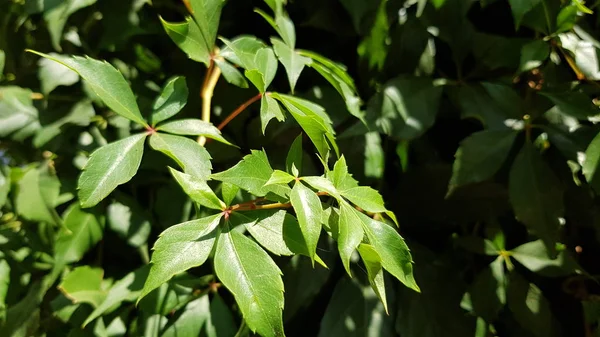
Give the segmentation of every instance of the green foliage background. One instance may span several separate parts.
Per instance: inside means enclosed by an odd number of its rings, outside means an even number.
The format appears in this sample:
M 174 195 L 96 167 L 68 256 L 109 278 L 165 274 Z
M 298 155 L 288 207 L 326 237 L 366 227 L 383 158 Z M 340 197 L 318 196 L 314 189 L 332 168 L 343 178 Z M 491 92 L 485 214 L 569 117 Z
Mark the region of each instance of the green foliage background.
M 600 150 L 600 85 L 598 1 L 564 0 L 294 0 L 284 6 L 295 27 L 295 41 L 280 21 L 277 32 L 255 9 L 271 14 L 281 1 L 225 1 L 218 29 L 223 74 L 214 91 L 211 122 L 217 125 L 258 91 L 265 93 L 218 132 L 213 126 L 191 122 L 180 124 L 158 123 L 178 113 L 176 119 L 200 119 L 211 42 L 190 47 L 179 41 L 173 25 L 189 14 L 183 3 L 175 0 L 4 0 L 0 4 L 0 336 L 250 336 L 253 330 L 272 337 L 284 334 L 268 319 L 249 318 L 243 308 L 243 288 L 225 255 L 227 244 L 247 247 L 246 264 L 264 280 L 254 284 L 264 292 L 256 297 L 272 311 L 265 316 L 278 318 L 282 282 L 284 289 L 283 325 L 287 336 L 398 336 L 404 337 L 487 336 L 600 336 L 600 260 L 599 176 Z M 300 181 L 288 187 L 296 168 L 308 185 L 335 198 L 327 214 L 339 212 L 339 224 L 378 229 L 361 246 L 350 237 L 340 246 L 323 234 L 315 247 L 263 241 L 260 233 L 248 231 L 272 253 L 271 257 L 240 231 L 228 229 L 230 223 L 247 225 L 263 218 L 283 226 L 300 225 L 300 237 L 310 234 L 303 226 L 319 220 L 305 218 L 300 204 L 320 209 L 319 197 Z M 173 225 L 193 220 L 188 227 L 214 241 L 212 210 L 268 195 L 275 201 L 289 202 L 295 213 L 258 210 L 230 217 L 212 251 L 197 249 L 207 263 L 189 263 L 172 279 L 148 278 L 150 260 L 174 262 L 180 255 L 170 239 L 197 240 Z M 131 86 L 141 114 L 126 105 L 125 93 L 111 104 L 97 90 L 117 87 L 114 80 L 92 85 L 107 67 L 89 60 L 67 61 L 60 55 L 84 55 L 111 63 L 127 81 L 119 90 Z M 343 167 L 322 178 L 324 158 L 330 147 L 323 137 L 332 133 L 354 179 L 380 192 L 361 187 L 353 195 L 335 177 Z M 82 177 L 95 183 L 77 185 L 81 171 L 94 149 L 109 149 L 89 162 L 112 163 L 126 146 L 133 154 L 117 171 L 112 188 L 94 189 L 105 173 L 86 170 Z M 252 62 L 239 59 L 226 45 L 240 35 L 251 35 L 267 42 L 274 36 L 281 38 Z M 396 266 L 412 258 L 394 228 L 357 212 L 348 201 L 380 220 L 387 209 L 393 212 L 412 255 L 414 273 Z M 315 52 L 346 67 L 330 84 L 308 60 L 317 59 Z M 222 2 L 193 0 L 209 9 L 195 12 L 195 19 L 216 36 L 214 17 L 198 15 L 215 12 Z M 32 49 L 64 62 L 91 63 L 80 76 L 50 59 L 24 50 Z M 259 172 L 271 185 L 252 186 L 240 176 Z M 281 63 L 275 76 L 272 70 L 276 58 L 306 63 L 304 70 Z M 212 138 L 202 149 L 186 135 Z M 142 158 L 144 128 L 154 130 Z M 307 99 L 325 108 L 298 102 L 284 93 Z M 172 106 L 162 107 L 155 99 L 162 94 Z M 264 153 L 272 166 L 259 170 Z M 320 128 L 321 144 L 309 131 Z M 180 151 L 196 151 L 181 162 Z M 280 103 L 290 114 L 281 121 Z M 142 164 L 132 172 L 138 153 Z M 338 157 L 331 151 L 330 169 Z M 336 232 L 323 223 L 326 232 Z

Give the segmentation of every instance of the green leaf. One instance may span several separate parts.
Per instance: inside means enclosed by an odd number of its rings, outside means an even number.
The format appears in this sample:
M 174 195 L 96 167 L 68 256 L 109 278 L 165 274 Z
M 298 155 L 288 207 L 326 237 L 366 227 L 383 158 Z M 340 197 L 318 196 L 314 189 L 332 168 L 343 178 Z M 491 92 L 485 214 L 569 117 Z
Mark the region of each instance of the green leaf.
M 544 0 L 508 0 L 511 8 L 515 23 L 515 29 L 519 28 L 523 18 L 526 14 L 532 10 Z
M 179 48 L 187 54 L 189 58 L 195 61 L 204 63 L 208 66 L 210 63 L 212 48 L 205 39 L 201 30 L 196 23 L 193 18 L 188 16 L 185 21 L 176 23 L 168 22 L 159 17 L 163 27 L 170 38 Z
M 235 321 L 230 309 L 218 293 L 215 293 L 210 304 L 210 320 L 209 325 L 207 328 L 207 337 L 235 336 L 237 330 Z
M 302 145 L 303 135 L 301 134 L 297 137 L 296 137 L 289 150 L 286 159 L 286 170 L 288 173 L 292 173 L 292 168 L 295 166 L 299 173 L 301 173 L 302 167 L 303 152 Z
M 57 233 L 54 249 L 55 260 L 58 265 L 72 263 L 81 260 L 86 252 L 97 244 L 103 238 L 104 224 L 104 219 L 93 213 L 82 210 L 78 204 L 74 203 L 65 211 L 64 220 L 64 227 Z
M 220 131 L 211 123 L 203 121 L 199 119 L 182 119 L 169 122 L 159 125 L 156 130 L 178 135 L 187 135 L 202 136 L 216 140 L 225 144 L 232 145 L 232 144 L 223 138 Z
M 421 78 L 399 77 L 386 83 L 379 94 L 375 95 L 368 104 L 367 113 L 367 121 L 381 132 L 399 139 L 414 139 L 421 135 L 433 125 L 438 111 L 442 90 L 441 86 L 435 86 L 431 79 Z
M 10 174 L 4 174 L 3 170 L 3 166 L 0 166 L 0 208 L 2 208 L 5 204 L 7 200 L 9 192 L 10 192 L 11 188 L 11 178 Z
M 335 197 L 339 201 L 341 197 L 339 193 L 336 188 L 330 180 L 324 177 L 314 176 L 308 176 L 300 178 L 300 179 L 319 191 L 328 193 L 330 196 Z
M 362 290 L 355 280 L 350 280 L 343 278 L 337 283 L 322 320 L 319 332 L 318 337 L 338 336 L 351 337 L 361 337 L 366 336 L 365 329 L 366 324 L 365 309 L 366 305 Z
M 171 118 L 184 108 L 187 103 L 187 98 L 189 93 L 185 78 L 180 75 L 169 80 L 162 89 L 159 95 L 154 102 L 153 109 L 150 119 L 151 123 L 153 126 L 160 122 Z
M 550 55 L 550 46 L 547 41 L 539 40 L 535 40 L 531 42 L 524 45 L 521 50 L 521 56 L 519 70 L 521 72 L 526 72 L 539 67 L 546 61 Z
M 473 236 L 464 236 L 456 239 L 457 244 L 464 249 L 470 252 L 483 255 L 495 256 L 499 255 L 501 248 L 497 247 L 495 243 L 489 240 Z
M 86 83 L 111 110 L 120 115 L 132 121 L 147 127 L 147 125 L 140 112 L 134 95 L 126 80 L 118 70 L 108 63 L 87 57 L 71 56 L 73 57 L 61 56 L 53 56 L 35 51 L 31 52 L 64 65 L 79 74 L 86 82 Z
M 217 58 L 218 59 L 214 59 L 215 64 L 219 67 L 223 76 L 227 82 L 237 86 L 241 88 L 249 88 L 248 84 L 245 78 L 239 70 L 228 62 Z
M 6 55 L 4 51 L 5 50 L 0 49 L 0 81 L 3 77 L 4 67 L 5 67 Z
M 385 165 L 385 154 L 382 145 L 381 137 L 379 133 L 375 131 L 369 132 L 364 135 L 365 140 L 364 161 L 364 168 L 365 176 L 367 177 L 379 179 L 383 178 L 384 171 Z
M 338 250 L 347 274 L 352 277 L 350 266 L 350 261 L 353 253 L 362 241 L 364 236 L 363 230 L 361 226 L 362 222 L 357 213 L 347 202 L 340 202 L 340 208 L 337 239 L 338 243 Z
M 106 295 L 101 289 L 101 285 L 104 272 L 101 268 L 93 268 L 89 266 L 82 266 L 76 268 L 64 277 L 63 281 L 58 285 L 58 289 L 68 298 L 74 303 L 88 303 L 96 307 L 102 302 L 103 302 Z
M 5 319 L 6 309 L 7 308 L 6 303 L 6 299 L 10 285 L 10 277 L 11 267 L 5 259 L 1 259 L 0 262 L 0 318 L 4 320 Z
M 600 194 L 600 171 L 598 167 L 600 163 L 600 134 L 599 132 L 590 143 L 586 150 L 585 155 L 585 160 L 582 166 L 582 170 L 585 177 L 587 181 L 590 185 L 596 192 Z
M 516 320 L 536 336 L 541 337 L 545 337 L 558 336 L 555 332 L 559 331 L 555 323 L 556 321 L 552 314 L 549 301 L 544 296 L 539 288 L 535 285 L 527 281 L 521 276 L 514 271 L 510 276 L 507 295 L 508 305 Z
M 177 182 L 183 189 L 186 194 L 195 202 L 201 205 L 212 209 L 221 210 L 225 209 L 225 203 L 219 199 L 205 181 L 190 175 L 178 171 L 169 167 L 171 173 Z
M 592 101 L 588 96 L 581 92 L 575 91 L 569 91 L 567 92 L 540 92 L 540 94 L 550 99 L 563 113 L 581 120 L 586 120 L 591 117 L 600 115 L 600 109 L 592 103 Z
M 33 145 L 39 148 L 47 144 L 51 140 L 58 136 L 65 131 L 67 125 L 72 124 L 80 126 L 88 126 L 95 115 L 95 111 L 90 100 L 85 99 L 76 103 L 65 116 L 45 126 L 40 130 L 38 131 L 33 139 Z
M 581 271 L 577 263 L 569 253 L 568 251 L 560 251 L 555 259 L 551 259 L 549 256 L 551 255 L 541 240 L 537 240 L 519 246 L 511 250 L 511 257 L 512 257 L 532 272 L 538 273 L 544 276 L 552 277 L 567 276 L 576 273 L 580 273 Z
M 365 233 L 370 243 L 381 257 L 382 264 L 384 268 L 406 286 L 416 291 L 421 291 L 414 278 L 412 265 L 413 261 L 408 247 L 402 238 L 394 228 L 382 222 L 373 219 L 353 209 L 360 219 Z
M 219 229 L 218 226 L 223 214 L 217 214 L 212 216 L 186 222 L 170 227 L 160 235 L 153 248 L 154 252 L 151 261 L 152 265 L 142 291 L 138 299 L 138 303 L 143 297 L 169 280 L 175 275 L 191 268 L 202 265 L 207 259 L 213 247 Z
M 273 51 L 271 48 L 265 47 L 257 51 L 254 61 L 254 68 L 246 68 L 245 75 L 255 86 L 261 93 L 264 93 L 274 78 L 277 70 L 277 60 Z
M 322 207 L 319 197 L 311 190 L 298 180 L 294 185 L 290 194 L 290 201 L 295 211 L 304 238 L 309 251 L 309 255 L 314 262 L 315 253 L 321 230 Z
M 27 125 L 35 124 L 39 125 L 38 118 L 38 111 L 33 104 L 32 97 L 31 99 L 32 94 L 31 90 L 13 86 L 0 87 L 0 137 L 6 137 L 14 132 L 25 129 Z
M 173 159 L 186 173 L 202 180 L 207 180 L 212 170 L 211 157 L 204 147 L 192 140 L 185 137 L 158 133 L 154 133 L 150 138 L 150 145 L 153 149 L 161 152 Z
M 192 8 L 192 14 L 201 32 L 207 48 L 210 53 L 213 50 L 215 45 L 220 19 L 222 9 L 225 3 L 225 0 L 189 0 Z
M 60 42 L 62 38 L 64 27 L 68 19 L 72 14 L 81 9 L 96 3 L 96 0 L 72 0 L 70 1 L 64 1 L 54 2 L 56 5 L 45 9 L 44 14 L 44 20 L 46 21 L 52 44 L 56 50 L 61 51 Z M 46 3 L 53 3 L 49 1 Z
M 210 304 L 208 295 L 204 295 L 199 298 L 192 301 L 185 305 L 185 307 L 181 309 L 181 314 L 173 318 L 175 320 L 172 324 L 168 324 L 164 329 L 160 337 L 200 336 L 203 328 L 207 326 L 211 318 L 210 315 Z
M 326 80 L 333 86 L 344 99 L 348 111 L 354 116 L 361 120 L 361 122 L 365 123 L 365 114 L 360 109 L 362 101 L 359 96 L 353 80 L 348 74 L 346 68 L 342 65 L 334 62 L 322 56 L 315 53 L 303 50 L 297 52 L 301 55 L 309 58 L 313 61 L 306 64 L 314 69 Z
M 506 303 L 506 293 L 507 281 L 504 272 L 504 257 L 498 256 L 491 264 L 477 275 L 472 285 L 469 287 L 468 292 L 474 312 L 479 316 L 483 318 L 488 322 L 493 322 L 497 317 L 498 313 Z
M 126 240 L 128 244 L 134 247 L 139 247 L 147 243 L 151 230 L 151 226 L 150 215 L 137 203 L 135 199 L 127 197 L 119 194 L 115 200 L 107 207 L 106 211 L 107 221 L 109 228 L 118 234 L 122 238 Z
M 230 206 L 233 201 L 237 196 L 239 191 L 239 187 L 229 183 L 223 182 L 221 186 L 221 193 L 223 200 L 227 206 Z
M 261 106 L 260 110 L 261 128 L 264 136 L 267 125 L 271 119 L 275 118 L 280 122 L 285 120 L 285 117 L 277 101 L 269 95 L 267 94 L 261 96 Z
M 92 153 L 82 172 L 78 182 L 78 195 L 83 208 L 91 207 L 97 204 L 111 193 L 116 187 L 129 181 L 136 174 L 142 159 L 145 138 L 148 134 L 142 133 L 114 142 L 99 148 Z
M 273 45 L 273 49 L 279 60 L 285 68 L 292 93 L 294 92 L 294 88 L 301 73 L 305 66 L 311 62 L 309 58 L 302 56 L 296 51 L 291 47 L 280 40 L 272 37 L 271 42 Z
M 342 191 L 342 196 L 357 206 L 368 212 L 377 213 L 385 212 L 387 211 L 384 205 L 384 201 L 379 192 L 369 187 L 363 186 L 358 186 L 360 187 L 355 187 Z
M 150 267 L 148 264 L 127 274 L 126 276 L 114 283 L 108 291 L 104 299 L 85 320 L 82 326 L 84 327 L 93 321 L 119 305 L 123 302 L 132 302 L 136 300 L 141 292 L 148 274 Z
M 284 304 L 283 292 L 284 288 L 280 270 L 268 254 L 253 241 L 237 231 L 226 228 L 219 237 L 216 249 L 214 263 L 215 272 L 220 280 L 234 296 L 243 315 L 245 321 L 253 332 L 266 337 L 284 336 L 282 320 L 282 311 Z
M 57 87 L 62 85 L 65 86 L 69 86 L 78 82 L 79 78 L 78 74 L 65 66 L 50 59 L 43 58 L 39 60 L 38 64 L 39 66 L 38 77 L 40 81 L 42 93 L 46 95 L 52 91 Z M 60 58 L 61 55 L 54 53 L 49 53 L 48 55 L 55 58 Z
M 248 70 L 257 68 L 255 61 L 256 60 L 256 56 L 260 50 L 266 47 L 265 44 L 254 36 L 241 36 L 231 41 L 223 38 L 220 39 L 225 43 L 226 47 L 221 50 L 220 55 L 231 62 L 243 68 Z
M 460 146 L 455 155 L 455 160 L 453 166 L 453 173 L 449 183 L 448 196 L 458 187 L 469 184 L 482 182 L 491 178 L 500 168 L 508 156 L 518 133 L 512 130 L 487 130 L 474 133 L 462 141 Z
M 516 158 L 510 171 L 509 180 L 509 198 L 514 210 L 516 218 L 527 226 L 532 232 L 544 240 L 547 247 L 553 247 L 558 237 L 559 219 L 563 214 L 563 194 L 560 188 L 560 183 L 550 168 L 546 164 L 538 151 L 530 142 L 526 142 Z
M 348 169 L 344 154 L 336 162 L 332 171 L 328 172 L 327 178 L 332 181 L 334 185 L 337 189 L 342 191 L 351 189 L 352 188 L 358 187 L 358 182 L 348 173 Z
M 60 220 L 54 209 L 56 200 L 60 187 L 60 183 L 57 177 L 44 172 L 39 169 L 31 168 L 18 180 L 15 201 L 15 206 L 17 213 L 27 220 L 39 222 L 45 222 L 53 224 L 60 224 Z
M 250 155 L 245 156 L 242 161 L 225 171 L 213 174 L 211 178 L 217 180 L 233 184 L 259 197 L 265 196 L 270 192 L 284 199 L 287 198 L 291 190 L 289 187 L 282 185 L 265 185 L 270 178 L 273 171 L 270 165 L 265 151 L 252 150 Z
M 279 9 L 275 11 L 275 19 L 267 14 L 263 11 L 259 9 L 255 9 L 255 12 L 262 16 L 277 32 L 283 40 L 288 47 L 293 50 L 295 47 L 296 37 L 295 28 L 293 23 L 290 19 L 285 12 Z
M 271 176 L 267 182 L 266 181 L 265 185 L 278 184 L 285 184 L 283 185 L 290 183 L 293 179 L 294 181 L 295 177 L 286 172 L 278 170 L 274 170 Z
M 277 93 L 273 93 L 272 96 L 281 102 L 297 121 L 316 147 L 319 154 L 325 159 L 331 145 L 334 149 L 337 154 L 338 150 L 335 140 L 335 132 L 332 127 L 332 123 L 322 107 L 306 100 L 295 97 Z
M 358 251 L 366 268 L 370 284 L 375 293 L 381 301 L 387 314 L 389 314 L 386 295 L 383 268 L 381 262 L 381 258 L 373 246 L 366 244 L 360 244 L 358 247 Z

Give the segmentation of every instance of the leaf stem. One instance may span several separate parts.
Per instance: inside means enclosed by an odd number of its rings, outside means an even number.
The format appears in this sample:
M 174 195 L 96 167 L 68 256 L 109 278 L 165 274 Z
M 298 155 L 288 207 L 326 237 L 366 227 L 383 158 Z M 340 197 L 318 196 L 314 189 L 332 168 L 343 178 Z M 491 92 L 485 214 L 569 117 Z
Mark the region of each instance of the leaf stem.
M 242 104 L 236 109 L 224 120 L 219 124 L 217 128 L 221 130 L 230 122 L 252 104 L 262 98 L 262 93 L 259 92 L 259 93 L 248 100 Z
M 210 122 L 212 101 L 213 93 L 219 78 L 221 74 L 220 68 L 216 67 L 214 61 L 211 60 L 209 68 L 207 70 L 204 82 L 201 90 L 202 106 L 202 120 L 206 122 Z M 203 146 L 206 142 L 206 139 L 203 135 L 198 138 L 198 143 Z
M 292 203 L 280 203 L 260 204 L 256 204 L 260 202 L 265 201 L 265 198 L 259 198 L 257 199 L 230 206 L 226 211 L 232 212 L 235 211 L 243 211 L 260 210 L 269 209 L 288 208 L 292 207 Z M 320 196 L 325 196 L 330 195 L 326 192 L 318 192 L 317 195 Z

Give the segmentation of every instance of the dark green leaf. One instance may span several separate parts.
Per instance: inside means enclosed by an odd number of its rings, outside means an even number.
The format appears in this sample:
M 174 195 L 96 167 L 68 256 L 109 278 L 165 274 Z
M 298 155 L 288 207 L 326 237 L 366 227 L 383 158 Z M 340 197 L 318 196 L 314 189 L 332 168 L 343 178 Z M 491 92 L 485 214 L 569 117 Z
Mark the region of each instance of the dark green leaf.
M 549 57 L 550 53 L 550 45 L 546 41 L 540 40 L 536 40 L 524 45 L 521 50 L 521 56 L 519 70 L 522 72 L 526 72 L 541 66 L 545 60 Z
M 510 276 L 507 295 L 508 305 L 516 320 L 524 327 L 539 337 L 547 337 L 558 336 L 558 330 L 554 323 L 555 319 L 552 314 L 549 303 L 537 286 L 527 281 L 517 273 L 513 272 Z
M 79 193 L 78 193 L 81 204 L 84 208 L 91 207 L 97 204 L 111 193 L 116 187 L 129 181 L 136 174 L 142 159 L 144 144 L 147 134 L 143 133 L 134 135 L 99 148 L 92 153 L 82 172 L 78 182 Z
M 108 63 L 87 57 L 74 56 L 70 57 L 57 55 L 53 56 L 33 51 L 32 52 L 36 54 L 62 64 L 80 75 L 85 80 L 87 85 L 98 95 L 106 105 L 116 113 L 130 120 L 142 125 L 147 126 L 141 114 L 132 91 L 127 82 L 120 72 Z
M 152 265 L 147 279 L 140 295 L 138 301 L 152 291 L 169 280 L 175 275 L 191 268 L 202 265 L 207 259 L 215 242 L 222 214 L 217 214 L 212 216 L 190 221 L 173 226 L 161 233 L 153 248 L 154 252 L 151 261 Z
M 550 258 L 551 255 L 541 240 L 537 240 L 519 246 L 511 250 L 511 256 L 528 269 L 542 275 L 552 277 L 565 276 L 581 272 L 579 267 L 568 251 L 563 251 L 559 252 L 557 257 L 553 259 Z
M 185 307 L 181 309 L 181 315 L 174 317 L 175 321 L 171 324 L 167 325 L 163 331 L 160 337 L 167 337 L 198 336 L 200 335 L 204 327 L 208 325 L 211 318 L 210 315 L 210 304 L 208 295 L 205 295 L 188 303 Z
M 154 149 L 163 153 L 171 158 L 188 174 L 203 180 L 207 180 L 212 170 L 211 157 L 204 147 L 192 140 L 184 137 L 158 133 L 154 133 L 150 138 L 150 146 Z
M 479 316 L 483 318 L 488 322 L 493 322 L 497 317 L 498 313 L 506 303 L 506 289 L 507 283 L 504 272 L 504 257 L 498 256 L 491 264 L 477 275 L 473 283 L 469 288 L 468 292 L 474 312 Z
M 300 175 L 302 168 L 303 150 L 302 145 L 303 135 L 301 134 L 297 137 L 296 137 L 289 150 L 286 159 L 286 171 L 293 174 L 293 168 L 294 166 Z
M 44 8 L 44 19 L 48 25 L 48 29 L 53 47 L 59 51 L 61 50 L 60 41 L 62 39 L 64 26 L 66 25 L 68 19 L 72 14 L 81 9 L 96 3 L 96 0 L 72 0 L 67 2 L 61 1 L 45 1 L 47 8 Z M 47 4 L 51 4 L 54 3 L 54 6 Z
M 455 155 L 455 160 L 453 166 L 453 174 L 450 180 L 448 190 L 448 196 L 458 187 L 469 184 L 482 182 L 491 178 L 500 168 L 505 161 L 509 154 L 515 139 L 518 133 L 511 130 L 488 130 L 474 133 L 461 142 L 461 144 Z
M 515 23 L 515 28 L 517 29 L 519 28 L 524 16 L 538 5 L 545 0 L 509 0 L 510 5 L 514 19 Z
M 107 207 L 106 211 L 107 221 L 110 228 L 127 241 L 128 244 L 134 247 L 139 247 L 147 243 L 151 230 L 151 224 L 149 215 L 143 209 L 135 200 L 124 195 L 118 195 L 116 199 Z
M 594 116 L 600 115 L 600 109 L 594 105 L 589 97 L 582 93 L 577 91 L 569 91 L 567 92 L 556 93 L 546 92 L 540 92 L 540 94 L 550 99 L 553 103 L 557 105 L 562 112 L 570 116 L 583 120 L 587 119 Z
M 400 77 L 390 81 L 384 86 L 379 94 L 375 95 L 369 103 L 367 114 L 367 120 L 381 132 L 400 139 L 412 139 L 421 135 L 433 125 L 437 114 L 442 91 L 442 87 L 434 85 L 431 80 L 423 78 L 406 78 Z
M 159 96 L 154 100 L 153 109 L 150 119 L 151 123 L 153 126 L 160 122 L 171 118 L 184 108 L 187 103 L 187 98 L 189 93 L 185 78 L 180 76 L 171 79 L 164 85 Z
M 362 289 L 355 281 L 342 278 L 336 286 L 322 320 L 318 337 L 339 336 L 351 336 L 362 337 L 366 335 L 364 330 L 366 325 L 365 318 L 365 300 L 362 294 Z
M 131 272 L 121 279 L 115 282 L 108 291 L 104 299 L 86 319 L 83 325 L 84 327 L 100 316 L 108 312 L 117 305 L 123 302 L 132 302 L 137 299 L 143 287 L 149 271 L 149 264 Z
M 64 222 L 65 227 L 61 229 L 57 235 L 54 249 L 56 264 L 67 263 L 71 263 L 79 261 L 87 251 L 96 245 L 103 238 L 104 224 L 105 220 L 92 213 L 84 211 L 75 203 L 65 211 Z
M 219 237 L 215 254 L 214 267 L 217 275 L 221 281 L 234 296 L 250 329 L 260 335 L 267 337 L 284 336 L 282 320 L 282 311 L 284 304 L 284 298 L 283 294 L 284 286 L 281 277 L 281 271 L 265 251 L 253 241 L 237 231 L 226 228 Z
M 543 239 L 547 247 L 553 247 L 557 239 L 559 223 L 559 219 L 563 214 L 563 197 L 559 182 L 553 172 L 547 165 L 538 151 L 530 142 L 526 142 L 516 158 L 511 169 L 509 179 L 509 197 L 517 219 L 527 226 L 530 230 Z
M 600 170 L 597 168 L 600 163 L 600 134 L 598 134 L 591 142 L 586 150 L 585 155 L 585 160 L 582 166 L 583 173 L 587 181 L 596 192 L 596 193 L 600 193 Z

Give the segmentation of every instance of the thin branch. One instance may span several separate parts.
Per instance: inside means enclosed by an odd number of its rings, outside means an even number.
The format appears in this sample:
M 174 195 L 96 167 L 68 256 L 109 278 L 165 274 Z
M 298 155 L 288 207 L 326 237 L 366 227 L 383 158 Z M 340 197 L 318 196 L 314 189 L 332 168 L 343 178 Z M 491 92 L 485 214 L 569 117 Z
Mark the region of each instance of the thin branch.
M 258 94 L 248 100 L 242 104 L 235 110 L 224 120 L 219 124 L 217 128 L 221 130 L 230 122 L 252 104 L 262 98 L 262 93 L 258 93 Z
M 292 207 L 292 203 L 280 203 L 260 204 L 257 203 L 267 200 L 264 198 L 259 198 L 254 200 L 253 200 L 234 205 L 229 207 L 225 212 L 242 211 L 260 210 L 269 209 L 288 208 Z M 330 195 L 326 192 L 318 192 L 317 195 L 320 196 L 327 196 Z

